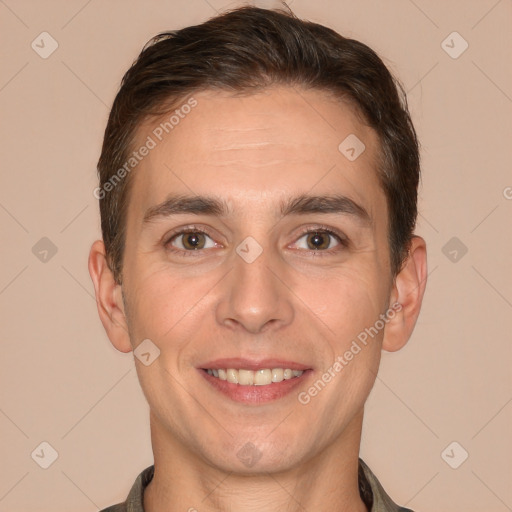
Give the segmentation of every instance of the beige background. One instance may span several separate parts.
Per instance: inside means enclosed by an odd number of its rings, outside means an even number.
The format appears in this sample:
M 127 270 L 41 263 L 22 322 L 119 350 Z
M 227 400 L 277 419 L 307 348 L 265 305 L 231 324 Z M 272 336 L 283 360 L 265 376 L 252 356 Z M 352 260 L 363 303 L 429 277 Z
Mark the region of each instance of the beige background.
M 78 0 L 28 1 L 0 0 L 0 106 L 3 120 L 0 129 L 1 159 L 0 218 L 2 238 L 0 278 L 1 341 L 0 404 L 0 512 L 91 511 L 124 500 L 137 474 L 152 462 L 146 404 L 138 383 L 132 354 L 120 354 L 110 344 L 99 321 L 86 262 L 91 243 L 100 236 L 98 206 L 92 192 L 96 184 L 95 169 L 107 115 L 122 75 L 147 40 L 157 32 L 203 21 L 228 5 L 224 0 L 122 1 Z M 512 205 L 512 4 L 511 0 L 433 1 L 411 0 L 373 1 L 295 0 L 290 4 L 296 14 L 328 25 L 375 48 L 404 83 L 423 148 L 423 173 L 418 231 L 428 242 L 430 275 L 422 314 L 410 343 L 398 354 L 384 354 L 381 372 L 368 403 L 361 453 L 394 499 L 420 512 L 499 512 L 512 510 L 512 387 L 511 383 L 512 253 L 511 231 Z M 59 458 L 47 469 L 42 469 L 30 456 L 43 440 L 55 448 Z M 457 60 L 449 56 L 440 43 L 456 30 L 470 46 Z M 30 46 L 44 30 L 58 42 L 58 49 L 44 60 Z M 447 452 L 453 464 L 466 449 L 470 457 L 457 469 L 450 468 L 440 454 L 454 440 L 462 446 Z M 45 255 L 36 244 L 43 236 L 51 240 L 58 252 Z M 463 257 L 460 248 L 443 246 L 454 236 L 469 249 Z M 461 48 L 462 39 L 448 40 L 452 52 Z

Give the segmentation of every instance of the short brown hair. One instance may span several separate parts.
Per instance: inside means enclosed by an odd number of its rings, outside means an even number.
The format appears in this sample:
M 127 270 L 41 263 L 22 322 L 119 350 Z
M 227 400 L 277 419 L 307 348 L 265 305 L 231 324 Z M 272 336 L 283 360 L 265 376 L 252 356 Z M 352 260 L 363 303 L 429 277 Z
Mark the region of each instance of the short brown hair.
M 197 91 L 212 89 L 249 93 L 274 85 L 287 85 L 326 91 L 350 103 L 365 122 L 377 132 L 380 143 L 378 176 L 387 200 L 391 270 L 394 276 L 399 271 L 407 253 L 417 218 L 417 191 L 420 173 L 419 143 L 408 110 L 406 96 L 402 86 L 372 49 L 359 41 L 347 38 L 324 26 L 299 19 L 287 11 L 244 7 L 224 13 L 198 25 L 159 34 L 150 40 L 123 78 L 120 89 L 114 101 L 106 128 L 98 169 L 101 190 L 111 180 L 127 160 L 139 126 L 148 118 L 164 114 L 180 101 Z M 117 282 L 121 284 L 127 208 L 131 180 L 128 175 L 113 186 L 100 200 L 101 227 L 109 266 Z

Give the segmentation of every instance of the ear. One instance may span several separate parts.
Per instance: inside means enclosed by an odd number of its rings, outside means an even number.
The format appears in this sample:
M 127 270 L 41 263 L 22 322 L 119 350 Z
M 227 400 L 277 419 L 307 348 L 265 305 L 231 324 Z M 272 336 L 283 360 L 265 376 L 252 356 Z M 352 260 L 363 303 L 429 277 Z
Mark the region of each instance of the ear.
M 396 351 L 402 348 L 410 338 L 420 312 L 422 302 L 426 285 L 427 275 L 427 268 L 426 245 L 424 239 L 414 235 L 411 241 L 409 253 L 400 271 L 395 278 L 390 298 L 390 308 L 396 313 L 392 316 L 388 314 L 389 320 L 385 327 L 382 348 L 387 351 Z
M 88 265 L 90 275 L 94 284 L 97 305 L 100 318 L 106 332 L 113 346 L 120 351 L 125 353 L 132 351 L 122 296 L 121 285 L 116 283 L 112 272 L 108 266 L 104 244 L 102 240 L 98 240 L 93 243 L 90 251 Z

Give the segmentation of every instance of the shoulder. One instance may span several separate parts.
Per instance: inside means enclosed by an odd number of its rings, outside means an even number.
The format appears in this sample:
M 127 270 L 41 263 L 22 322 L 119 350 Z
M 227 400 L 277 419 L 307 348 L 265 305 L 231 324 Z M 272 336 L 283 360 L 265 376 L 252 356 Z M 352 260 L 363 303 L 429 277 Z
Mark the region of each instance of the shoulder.
M 121 503 L 119 504 L 113 505 L 108 507 L 108 508 L 103 509 L 100 511 L 99 512 L 127 512 L 126 503 Z
M 363 460 L 359 459 L 360 468 L 363 470 L 365 477 L 371 489 L 372 499 L 372 503 L 371 512 L 413 512 L 412 510 L 400 506 L 395 503 L 385 491 L 377 478 Z
M 110 506 L 98 512 L 144 512 L 143 501 L 144 490 L 152 479 L 154 474 L 154 464 L 145 469 L 138 475 L 133 484 L 125 502 Z

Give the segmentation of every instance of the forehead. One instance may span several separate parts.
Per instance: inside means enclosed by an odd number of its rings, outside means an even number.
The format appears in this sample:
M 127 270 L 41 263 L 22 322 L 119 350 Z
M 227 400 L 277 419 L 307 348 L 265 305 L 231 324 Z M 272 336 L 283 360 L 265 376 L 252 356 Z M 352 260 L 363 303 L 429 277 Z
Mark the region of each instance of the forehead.
M 278 204 L 290 196 L 310 192 L 317 195 L 336 192 L 342 193 L 363 204 L 370 213 L 385 206 L 385 200 L 376 173 L 379 144 L 375 132 L 361 122 L 350 106 L 320 91 L 299 89 L 288 87 L 275 87 L 250 95 L 237 96 L 223 91 L 203 91 L 175 106 L 173 111 L 139 127 L 135 147 L 140 147 L 150 140 L 153 147 L 134 169 L 129 215 L 134 220 L 142 220 L 147 209 L 161 202 L 171 193 L 223 196 L 235 214 L 243 215 L 274 202 Z M 358 153 L 364 146 L 364 151 L 354 160 L 354 152 Z

